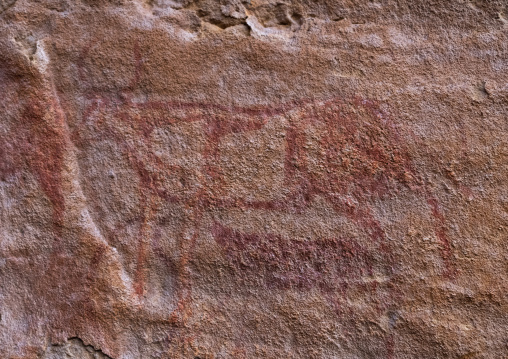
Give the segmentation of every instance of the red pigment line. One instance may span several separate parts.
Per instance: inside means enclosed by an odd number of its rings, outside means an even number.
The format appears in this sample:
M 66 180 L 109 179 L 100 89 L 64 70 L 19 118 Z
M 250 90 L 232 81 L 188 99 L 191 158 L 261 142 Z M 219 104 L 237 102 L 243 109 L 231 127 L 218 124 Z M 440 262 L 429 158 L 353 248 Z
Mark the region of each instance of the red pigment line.
M 303 144 L 305 139 L 295 126 L 293 124 L 287 128 L 286 133 L 286 144 L 285 165 L 284 163 L 285 171 L 285 184 L 290 184 L 290 180 L 294 179 L 298 170 L 298 166 L 304 164 L 302 163 L 303 157 Z
M 134 284 L 134 291 L 136 295 L 141 296 L 144 294 L 146 270 L 145 268 L 146 256 L 146 248 L 144 236 L 146 231 L 140 229 L 137 252 L 136 265 L 135 277 Z
M 347 295 L 359 291 L 363 293 L 369 292 L 379 314 L 388 309 L 392 296 L 380 296 L 377 282 L 365 283 L 362 278 L 367 274 L 372 276 L 375 261 L 379 254 L 373 249 L 363 248 L 356 240 L 346 239 L 325 238 L 312 241 L 294 241 L 275 234 L 265 233 L 247 233 L 239 231 L 215 222 L 211 230 L 214 239 L 222 248 L 235 277 L 251 286 L 257 283 L 267 288 L 310 290 L 317 289 L 330 304 L 338 318 L 345 320 L 354 320 L 356 313 L 355 309 L 347 305 Z
M 77 63 L 78 74 L 79 78 L 81 81 L 85 81 L 85 60 L 88 56 L 91 49 L 96 43 L 99 40 L 96 39 L 89 41 L 85 47 L 83 47 L 83 48 L 78 56 Z
M 310 173 L 305 166 L 304 136 L 293 123 L 288 130 L 287 143 L 288 143 L 285 163 L 286 181 L 293 179 L 299 174 L 300 190 L 295 193 L 295 199 L 303 198 L 305 203 L 314 193 L 325 193 L 331 189 L 329 185 L 344 187 L 343 192 L 347 189 L 338 178 L 321 179 Z M 219 179 L 220 175 L 219 169 L 214 164 L 219 158 L 218 146 L 221 137 L 227 134 L 259 129 L 263 127 L 266 121 L 255 121 L 251 120 L 246 122 L 228 121 L 221 117 L 213 116 L 204 129 L 208 133 L 207 144 L 204 153 L 207 164 L 205 168 L 213 178 Z M 357 187 L 356 191 L 359 196 L 365 196 L 365 193 L 377 193 L 381 194 L 386 186 L 386 176 L 394 177 L 402 172 L 406 172 L 404 160 L 401 160 L 391 172 L 377 180 L 369 180 L 370 174 L 365 175 L 365 184 L 360 183 L 354 185 Z M 372 157 L 379 162 L 386 162 L 386 156 L 378 149 L 374 149 L 369 152 L 367 147 L 366 158 Z M 335 153 L 331 138 L 324 137 L 324 144 L 328 152 L 328 158 L 334 157 Z M 335 122 L 346 121 L 338 115 L 332 118 L 324 117 L 323 121 L 330 126 Z M 141 130 L 145 139 L 153 129 L 153 123 Z M 118 115 L 126 121 L 131 121 L 130 116 L 121 113 Z M 349 126 L 349 137 L 359 129 Z M 344 124 L 353 123 L 350 119 Z M 271 204 L 266 207 L 277 207 Z M 195 109 L 196 104 L 192 104 Z
M 448 237 L 446 225 L 446 220 L 443 214 L 440 209 L 437 199 L 432 195 L 428 195 L 427 202 L 431 207 L 431 213 L 437 223 L 435 226 L 435 233 L 441 245 L 441 251 L 442 257 L 446 267 L 445 276 L 453 276 L 455 273 L 455 269 L 452 262 L 452 251 L 450 242 Z
M 289 111 L 294 108 L 301 107 L 318 102 L 322 102 L 326 105 L 337 102 L 337 99 L 330 99 L 308 98 L 307 99 L 291 100 L 276 106 L 266 105 L 260 105 L 247 107 L 235 106 L 225 106 L 208 103 L 203 103 L 179 102 L 175 101 L 163 103 L 162 106 L 166 108 L 172 108 L 181 109 L 198 107 L 202 109 L 216 110 L 228 112 L 240 113 L 253 116 L 263 114 L 269 116 L 277 115 Z M 143 62 L 141 50 L 139 45 L 139 41 L 135 41 L 133 49 L 134 73 L 128 89 L 132 89 L 135 85 L 139 83 L 143 69 Z M 81 52 L 78 59 L 77 64 L 79 76 L 83 82 L 85 79 L 85 59 L 89 54 L 90 50 L 98 40 L 93 40 L 86 45 Z M 378 102 L 373 100 L 363 98 L 356 96 L 351 99 L 354 105 L 378 110 Z
M 180 256 L 177 268 L 179 281 L 177 308 L 170 314 L 169 319 L 172 322 L 181 326 L 186 326 L 187 320 L 192 314 L 192 309 L 191 305 L 192 301 L 192 290 L 191 273 L 188 266 L 191 261 L 199 233 L 199 225 L 202 215 L 203 209 L 200 205 L 201 203 L 200 198 L 204 195 L 200 193 L 195 196 L 195 201 L 189 202 L 186 203 L 186 207 L 194 209 L 193 210 L 189 220 L 193 223 L 193 233 L 189 241 L 186 240 L 184 235 L 186 226 L 182 226 L 182 231 L 179 236 L 179 246 Z
M 144 193 L 144 190 L 149 189 L 151 185 L 151 181 L 146 180 L 147 176 L 143 176 L 140 184 L 139 193 L 142 199 L 140 206 L 143 212 L 142 217 L 142 223 L 139 230 L 138 236 L 136 265 L 134 285 L 134 290 L 136 295 L 140 296 L 144 295 L 146 270 L 145 265 L 147 255 L 146 244 L 149 228 L 149 224 L 148 223 L 152 216 L 152 206 L 150 193 Z M 148 201 L 145 196 L 150 196 Z
M 385 342 L 387 353 L 386 358 L 388 359 L 392 359 L 394 358 L 395 350 L 395 341 L 394 334 L 388 334 L 387 333 Z
M 216 114 L 217 111 L 227 114 L 237 114 L 258 117 L 262 117 L 266 118 L 284 114 L 295 109 L 314 104 L 316 101 L 324 105 L 315 105 L 324 108 L 331 105 L 337 106 L 345 104 L 344 99 L 335 97 L 318 100 L 308 99 L 290 101 L 274 105 L 235 106 L 228 106 L 211 103 L 203 102 L 171 101 L 151 101 L 135 103 L 128 99 L 125 105 L 129 105 L 134 108 L 145 109 L 178 110 L 199 109 L 203 111 L 209 111 L 209 113 L 204 113 L 203 116 L 212 114 Z M 94 93 L 93 97 L 103 100 L 110 100 L 110 96 L 102 96 L 98 93 Z M 369 106 L 375 106 L 375 101 L 368 101 Z M 362 108 L 368 109 L 364 104 Z M 313 120 L 311 117 L 309 121 Z
M 261 105 L 247 107 L 237 106 L 227 106 L 210 103 L 199 103 L 171 101 L 165 102 L 152 102 L 150 106 L 158 106 L 161 108 L 181 109 L 194 108 L 199 108 L 205 110 L 217 110 L 229 113 L 238 113 L 253 116 L 263 115 L 266 116 L 273 116 L 282 114 L 295 108 L 314 103 L 320 100 L 313 98 L 308 99 L 292 100 L 284 103 L 277 106 Z M 132 90 L 139 83 L 143 69 L 143 60 L 141 51 L 139 41 L 135 41 L 133 48 L 134 74 L 132 79 L 126 90 Z M 90 50 L 98 40 L 93 40 L 88 45 L 83 48 L 77 61 L 78 73 L 81 80 L 85 81 L 85 59 L 88 55 Z M 326 105 L 337 100 L 327 99 L 323 100 Z M 140 106 L 146 106 L 148 103 L 137 105 Z M 364 102 L 364 104 L 369 104 L 373 101 Z
M 139 232 L 134 289 L 136 294 L 140 297 L 144 293 L 146 270 L 145 265 L 147 254 L 147 247 L 146 239 L 148 227 L 148 222 L 152 216 L 153 210 L 146 197 L 154 195 L 165 194 L 157 186 L 159 174 L 149 171 L 146 167 L 144 161 L 137 156 L 134 149 L 128 144 L 121 134 L 114 130 L 111 126 L 107 126 L 107 122 L 104 122 L 108 129 L 109 137 L 115 138 L 120 142 L 127 152 L 129 161 L 138 174 L 140 181 L 140 194 L 142 198 L 141 206 L 144 212 L 142 225 Z M 144 126 L 140 126 L 140 130 L 145 141 L 149 141 L 149 137 L 153 127 L 148 121 Z M 128 113 L 123 112 L 118 115 L 123 121 L 128 123 L 133 121 L 131 117 Z M 158 162 L 159 167 L 163 165 L 159 160 L 148 151 L 149 162 Z M 182 202 L 182 199 L 176 196 L 164 196 L 171 200 L 177 202 Z M 178 169 L 175 165 L 173 170 Z
M 135 41 L 133 51 L 134 69 L 135 67 L 134 74 L 134 75 L 130 83 L 128 88 L 133 90 L 135 86 L 139 84 L 143 67 L 142 56 L 139 44 L 139 41 Z
M 333 291 L 336 285 L 332 279 L 336 277 L 350 279 L 355 278 L 359 279 L 368 272 L 372 273 L 371 254 L 354 241 L 347 239 L 326 238 L 313 241 L 294 241 L 275 234 L 265 233 L 245 233 L 224 226 L 216 222 L 211 229 L 214 239 L 220 244 L 237 274 L 262 274 L 266 286 L 284 288 L 294 287 L 308 289 L 316 287 L 324 291 Z
M 280 115 L 299 107 L 298 101 L 296 101 L 275 106 L 265 105 L 267 106 L 251 106 L 247 107 L 237 106 L 228 106 L 211 103 L 201 102 L 198 103 L 194 102 L 166 101 L 150 101 L 148 102 L 132 104 L 137 108 L 145 108 L 167 110 L 179 110 L 198 109 L 205 111 L 205 115 L 216 114 L 217 111 L 229 114 L 237 114 L 258 117 L 258 116 L 269 117 Z M 301 101 L 301 105 L 311 103 L 311 101 Z

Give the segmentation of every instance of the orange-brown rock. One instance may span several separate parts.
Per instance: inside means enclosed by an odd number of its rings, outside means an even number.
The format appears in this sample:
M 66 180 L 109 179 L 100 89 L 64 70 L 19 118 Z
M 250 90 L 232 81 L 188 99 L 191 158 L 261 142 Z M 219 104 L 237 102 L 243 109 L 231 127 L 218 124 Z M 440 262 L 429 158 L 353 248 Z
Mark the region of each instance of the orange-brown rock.
M 0 0 L 0 357 L 13 359 L 108 358 L 508 358 L 508 84 L 508 5 L 501 1 L 414 1 L 128 0 Z

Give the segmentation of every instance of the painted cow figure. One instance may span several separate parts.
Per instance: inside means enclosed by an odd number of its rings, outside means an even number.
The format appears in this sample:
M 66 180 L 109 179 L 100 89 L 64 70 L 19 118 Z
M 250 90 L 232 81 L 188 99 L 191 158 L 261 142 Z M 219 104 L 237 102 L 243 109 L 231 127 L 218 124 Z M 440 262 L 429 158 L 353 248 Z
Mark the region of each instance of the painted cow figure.
M 133 281 L 133 294 L 161 304 L 160 293 L 167 293 L 172 299 L 165 304 L 175 321 L 183 320 L 191 305 L 193 283 L 199 280 L 200 263 L 213 257 L 216 268 L 237 290 L 316 291 L 322 295 L 339 318 L 352 323 L 358 318 L 385 316 L 392 318 L 400 294 L 392 283 L 397 271 L 392 244 L 386 237 L 376 205 L 400 191 L 422 191 L 438 221 L 438 232 L 446 254 L 447 241 L 438 207 L 413 169 L 409 154 L 395 126 L 377 102 L 359 98 L 299 101 L 278 106 L 230 107 L 203 104 L 138 101 L 127 99 L 94 98 L 73 130 L 73 140 L 77 145 L 80 164 L 89 175 L 87 193 L 97 205 L 93 210 L 109 242 L 123 254 L 124 264 Z M 382 334 L 387 347 L 392 337 Z M 359 301 L 369 304 L 362 307 L 354 304 Z M 132 194 L 126 200 L 125 191 Z

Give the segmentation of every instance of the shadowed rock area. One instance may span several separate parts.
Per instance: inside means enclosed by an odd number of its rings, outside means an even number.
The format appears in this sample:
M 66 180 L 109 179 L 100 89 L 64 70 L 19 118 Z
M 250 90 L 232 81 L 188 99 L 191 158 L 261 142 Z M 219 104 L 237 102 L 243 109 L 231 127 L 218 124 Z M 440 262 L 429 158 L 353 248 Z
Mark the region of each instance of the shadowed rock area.
M 425 1 L 117 0 L 0 0 L 0 357 L 12 359 L 277 358 L 502 358 L 508 356 L 508 86 L 508 5 L 502 1 Z

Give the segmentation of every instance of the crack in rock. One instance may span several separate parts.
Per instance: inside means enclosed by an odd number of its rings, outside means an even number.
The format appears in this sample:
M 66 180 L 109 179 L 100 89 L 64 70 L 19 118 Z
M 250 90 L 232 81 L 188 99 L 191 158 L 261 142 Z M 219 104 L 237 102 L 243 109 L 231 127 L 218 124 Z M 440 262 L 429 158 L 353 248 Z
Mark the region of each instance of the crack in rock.
M 100 349 L 95 348 L 93 345 L 85 344 L 81 338 L 77 337 L 70 337 L 65 343 L 61 344 L 53 344 L 48 347 L 42 357 L 42 359 L 110 359 L 114 359 L 106 354 Z

